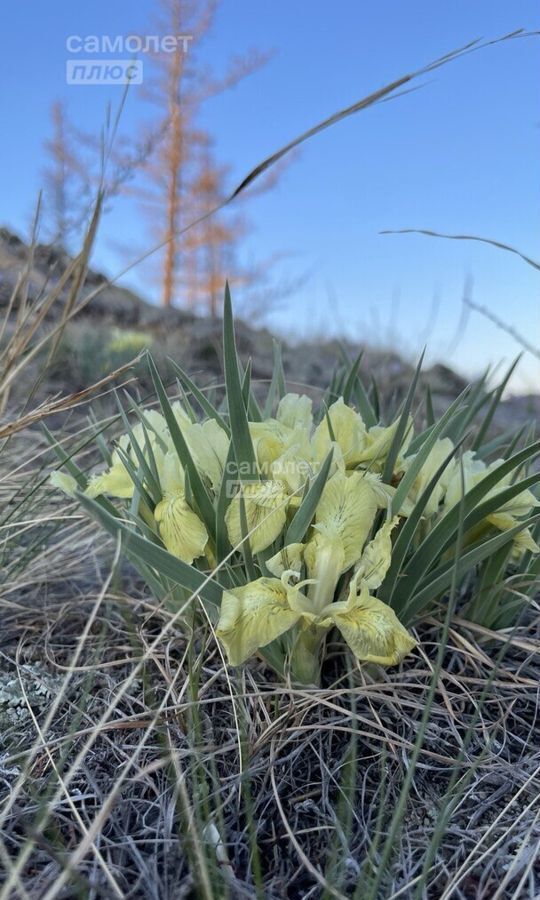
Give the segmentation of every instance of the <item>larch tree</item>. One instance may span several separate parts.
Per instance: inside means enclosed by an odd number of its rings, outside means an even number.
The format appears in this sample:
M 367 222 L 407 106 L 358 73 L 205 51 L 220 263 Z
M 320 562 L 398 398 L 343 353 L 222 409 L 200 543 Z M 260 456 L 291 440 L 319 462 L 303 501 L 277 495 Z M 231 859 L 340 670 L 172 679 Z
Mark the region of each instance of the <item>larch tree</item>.
M 173 50 L 152 52 L 149 62 L 150 78 L 145 75 L 144 92 L 146 99 L 158 108 L 158 119 L 148 127 L 161 135 L 156 150 L 143 168 L 147 183 L 139 187 L 139 195 L 154 229 L 155 236 L 163 245 L 161 280 L 161 304 L 168 307 L 176 300 L 183 305 L 215 313 L 226 273 L 230 274 L 226 264 L 243 230 L 238 218 L 216 215 L 183 234 L 183 229 L 216 206 L 224 196 L 224 169 L 214 163 L 210 134 L 198 124 L 201 107 L 207 99 L 232 87 L 266 62 L 268 56 L 253 52 L 232 61 L 224 77 L 216 77 L 199 61 L 199 49 L 214 20 L 217 4 L 208 0 L 161 0 L 161 18 L 158 24 L 159 35 L 186 35 L 190 41 L 178 40 Z
M 84 169 L 67 115 L 65 104 L 61 101 L 55 101 L 51 108 L 52 136 L 45 142 L 45 150 L 47 158 L 47 165 L 44 172 L 45 212 L 51 241 L 64 247 L 68 246 L 70 237 L 80 226 L 86 206 L 82 174 Z
M 250 273 L 239 264 L 237 251 L 239 241 L 246 232 L 247 228 L 244 218 L 239 214 L 224 210 L 210 215 L 206 215 L 222 204 L 226 196 L 225 183 L 227 167 L 216 164 L 212 151 L 211 142 L 208 138 L 198 148 L 195 174 L 190 184 L 192 203 L 192 210 L 196 220 L 201 219 L 200 223 L 188 232 L 185 237 L 186 264 L 185 271 L 185 294 L 188 306 L 195 310 L 205 312 L 216 318 L 221 305 L 224 284 L 227 279 L 232 286 L 248 284 Z

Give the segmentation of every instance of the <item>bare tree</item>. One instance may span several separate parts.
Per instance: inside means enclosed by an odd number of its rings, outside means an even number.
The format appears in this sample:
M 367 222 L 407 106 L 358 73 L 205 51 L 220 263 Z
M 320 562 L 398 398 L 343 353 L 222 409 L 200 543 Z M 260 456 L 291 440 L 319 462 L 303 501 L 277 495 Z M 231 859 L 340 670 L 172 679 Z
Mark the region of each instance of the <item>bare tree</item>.
M 227 278 L 231 285 L 246 284 L 249 279 L 249 272 L 239 266 L 237 250 L 239 241 L 246 232 L 246 222 L 241 215 L 223 211 L 206 218 L 205 214 L 220 206 L 226 197 L 225 182 L 227 167 L 218 166 L 213 157 L 210 140 L 206 140 L 199 149 L 196 173 L 190 185 L 194 215 L 203 220 L 188 233 L 185 240 L 186 264 L 185 288 L 187 302 L 190 308 L 205 311 L 215 318 L 220 307 L 224 283 Z
M 158 25 L 160 35 L 190 35 L 189 50 L 180 40 L 173 51 L 152 53 L 153 77 L 145 82 L 145 97 L 159 109 L 159 121 L 152 126 L 162 135 L 156 152 L 144 169 L 148 183 L 139 191 L 147 213 L 164 247 L 161 287 L 161 303 L 167 307 L 182 293 L 180 300 L 184 305 L 199 306 L 202 292 L 209 291 L 207 304 L 212 312 L 217 306 L 217 282 L 219 277 L 221 291 L 225 257 L 240 235 L 240 228 L 223 218 L 209 221 L 193 234 L 181 235 L 182 228 L 213 207 L 223 187 L 223 170 L 216 166 L 209 150 L 211 143 L 208 133 L 199 127 L 198 120 L 202 105 L 210 97 L 231 88 L 265 63 L 268 57 L 255 52 L 234 60 L 223 77 L 218 78 L 201 64 L 198 58 L 199 49 L 213 22 L 217 4 L 208 0 L 161 0 L 161 19 Z M 203 259 L 205 275 L 203 279 L 201 265 Z M 195 251 L 196 259 L 186 258 Z
M 80 128 L 68 117 L 65 104 L 58 100 L 51 106 L 52 137 L 44 143 L 49 165 L 44 169 L 45 214 L 50 241 L 68 248 L 71 239 L 80 234 L 89 226 L 97 193 L 102 197 L 103 212 L 108 211 L 112 198 L 129 193 L 130 184 L 138 172 L 148 161 L 162 137 L 157 130 L 147 134 L 138 142 L 131 136 L 118 132 L 127 95 L 126 91 L 115 112 L 109 105 L 106 111 L 104 125 L 98 135 Z
M 44 143 L 49 163 L 44 173 L 45 197 L 45 211 L 50 231 L 52 242 L 66 247 L 73 232 L 81 223 L 85 191 L 82 187 L 82 174 L 84 167 L 81 161 L 71 127 L 68 121 L 65 103 L 56 100 L 51 107 L 52 137 Z
M 145 80 L 134 99 L 145 99 L 157 112 L 140 125 L 137 138 L 119 132 L 119 123 L 127 91 L 115 116 L 109 109 L 105 126 L 99 138 L 69 124 L 63 103 L 53 105 L 53 136 L 46 146 L 49 159 L 46 182 L 53 224 L 53 241 L 65 244 L 70 235 L 83 227 L 90 211 L 89 201 L 99 189 L 106 213 L 111 199 L 119 194 L 138 198 L 156 241 L 163 245 L 159 274 L 162 306 L 170 306 L 173 302 L 216 316 L 225 279 L 244 288 L 257 280 L 260 289 L 264 263 L 250 269 L 239 266 L 238 244 L 249 228 L 239 213 L 216 213 L 182 235 L 183 228 L 215 209 L 227 196 L 226 184 L 227 168 L 216 162 L 211 135 L 200 124 L 200 112 L 206 100 L 233 87 L 266 63 L 269 55 L 254 51 L 232 60 L 224 74 L 219 77 L 200 60 L 200 48 L 213 23 L 218 0 L 159 0 L 160 14 L 151 31 L 163 37 L 185 35 L 192 39 L 163 42 L 145 58 Z M 242 199 L 274 188 L 284 166 L 278 166 L 253 189 L 246 191 Z

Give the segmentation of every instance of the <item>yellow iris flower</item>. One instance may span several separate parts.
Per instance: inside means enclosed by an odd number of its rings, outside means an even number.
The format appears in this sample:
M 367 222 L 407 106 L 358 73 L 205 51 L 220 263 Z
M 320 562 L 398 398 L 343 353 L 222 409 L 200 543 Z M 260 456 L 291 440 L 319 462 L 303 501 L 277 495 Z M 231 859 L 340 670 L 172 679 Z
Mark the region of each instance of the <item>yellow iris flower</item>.
M 301 563 L 303 545 L 298 544 L 287 547 L 269 561 L 269 570 L 282 573 L 279 578 L 261 578 L 246 585 L 224 592 L 217 634 L 225 647 L 231 665 L 239 665 L 256 652 L 297 625 L 306 630 L 312 626 L 325 632 L 336 625 L 358 660 L 395 666 L 415 645 L 415 641 L 400 622 L 391 608 L 370 594 L 370 591 L 381 585 L 390 563 L 390 533 L 396 521 L 385 525 L 360 555 L 358 568 L 351 581 L 347 600 L 334 602 L 330 596 L 318 607 L 303 590 L 308 584 L 311 588 L 312 578 L 303 583 L 297 581 Z M 290 561 L 292 570 L 283 569 Z
M 333 442 L 332 434 L 342 453 L 346 469 L 352 469 L 360 466 L 374 472 L 381 472 L 399 424 L 399 419 L 388 427 L 376 426 L 367 428 L 360 414 L 346 404 L 342 398 L 340 398 L 329 407 L 327 414 L 314 432 L 314 445 L 318 458 L 322 460 L 327 454 Z M 413 428 L 412 419 L 410 417 L 400 449 L 400 457 L 405 453 L 413 437 Z
M 398 475 L 408 472 L 418 457 L 409 451 L 414 428 L 410 416 L 389 483 L 381 479 L 399 424 L 367 427 L 361 415 L 339 397 L 315 428 L 310 397 L 292 393 L 281 398 L 274 418 L 248 423 L 257 469 L 236 484 L 225 515 L 225 528 L 234 551 L 247 539 L 256 564 L 264 575 L 242 586 L 223 591 L 217 634 L 232 665 L 237 665 L 287 632 L 294 631 L 286 645 L 291 651 L 291 673 L 305 682 L 316 678 L 322 644 L 330 629 L 337 628 L 358 660 L 395 666 L 416 644 L 389 606 L 374 596 L 386 576 L 391 561 L 393 532 L 400 520 L 389 515 Z M 210 525 L 221 492 L 228 488 L 226 466 L 231 446 L 228 431 L 212 418 L 195 423 L 178 401 L 171 407 L 201 481 L 194 493 L 204 511 L 205 521 L 200 518 L 164 416 L 153 410 L 144 412 L 144 420 L 119 439 L 108 468 L 92 476 L 84 493 L 90 498 L 106 495 L 129 501 L 136 493 L 129 462 L 138 473 L 148 494 L 139 507 L 139 515 L 171 554 L 189 564 L 205 555 L 210 565 L 216 548 L 204 522 Z M 471 451 L 450 463 L 440 477 L 423 512 L 425 529 L 461 500 L 463 478 L 466 492 L 501 465 L 500 459 L 488 466 Z M 503 531 L 514 528 L 540 503 L 528 489 L 500 505 L 467 538 L 468 542 L 491 527 Z M 449 438 L 437 439 L 402 502 L 400 515 L 408 515 L 454 446 Z M 287 528 L 331 450 L 332 461 L 315 509 L 308 503 L 301 507 L 302 542 L 285 544 Z M 513 540 L 514 555 L 540 551 L 529 529 L 523 529 Z M 54 472 L 50 481 L 72 497 L 77 493 L 77 483 L 69 474 Z M 485 499 L 496 498 L 513 481 L 513 472 L 488 493 Z M 141 451 L 153 472 L 140 465 Z M 302 518 L 308 508 L 311 519 Z
M 164 458 L 160 473 L 160 483 L 164 498 L 155 506 L 154 516 L 159 528 L 159 532 L 165 546 L 173 555 L 190 564 L 197 558 L 203 555 L 208 539 L 208 535 L 205 525 L 187 503 L 184 490 L 184 474 L 176 453 L 170 450 Z
M 162 497 L 155 507 L 154 516 L 160 536 L 165 546 L 173 555 L 190 564 L 196 559 L 203 555 L 208 541 L 208 535 L 205 525 L 187 502 L 184 489 L 184 474 L 164 419 L 158 412 L 150 411 L 145 414 L 146 432 L 156 464 Z M 191 422 L 180 405 L 175 403 L 173 407 L 175 417 L 183 432 L 194 459 L 205 473 L 212 486 L 219 486 L 228 449 L 228 438 L 216 422 L 208 421 L 201 425 Z M 85 493 L 92 498 L 105 494 L 123 499 L 130 499 L 134 492 L 134 484 L 119 452 L 115 450 L 112 455 L 112 464 L 106 471 L 91 478 Z M 123 435 L 118 442 L 125 454 L 132 460 L 134 467 L 138 469 L 138 462 L 131 445 L 131 436 Z M 133 438 L 145 453 L 146 439 L 142 424 L 138 423 L 133 429 Z
M 414 641 L 400 623 L 391 608 L 368 593 L 380 586 L 390 563 L 391 551 L 391 533 L 398 519 L 387 522 L 366 546 L 366 540 L 373 525 L 380 501 L 373 479 L 358 471 L 348 476 L 338 471 L 326 484 L 317 507 L 311 535 L 306 544 L 297 543 L 285 547 L 267 562 L 267 568 L 276 578 L 262 578 L 244 586 L 224 592 L 217 633 L 226 648 L 231 664 L 237 665 L 298 623 L 303 629 L 312 626 L 325 632 L 335 624 L 358 659 L 395 665 L 414 645 Z M 340 576 L 356 565 L 347 601 L 334 602 L 334 595 Z M 298 581 L 304 564 L 308 577 L 305 582 Z M 264 486 L 248 486 L 256 492 Z

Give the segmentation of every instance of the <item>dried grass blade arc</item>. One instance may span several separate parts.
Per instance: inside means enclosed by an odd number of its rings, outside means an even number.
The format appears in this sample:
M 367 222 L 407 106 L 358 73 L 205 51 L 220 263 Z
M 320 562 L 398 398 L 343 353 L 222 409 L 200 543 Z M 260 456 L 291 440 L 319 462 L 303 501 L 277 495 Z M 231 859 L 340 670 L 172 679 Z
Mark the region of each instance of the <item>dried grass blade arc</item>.
M 402 229 L 385 229 L 378 233 L 383 234 L 416 234 L 438 238 L 452 240 L 480 242 L 511 253 L 516 255 L 529 265 L 540 271 L 540 262 L 537 261 L 523 253 L 516 248 L 503 242 L 476 235 L 460 234 L 450 234 L 427 229 L 404 228 Z
M 395 95 L 399 88 L 420 77 L 448 63 L 472 52 L 509 40 L 526 35 L 522 28 L 506 34 L 499 38 L 484 42 L 479 39 L 474 40 L 459 48 L 448 53 L 419 69 L 407 74 L 370 94 L 350 106 L 339 111 L 306 131 L 256 166 L 242 181 L 232 193 L 226 202 L 230 202 L 246 189 L 260 176 L 291 151 L 312 137 L 339 122 L 358 112 Z

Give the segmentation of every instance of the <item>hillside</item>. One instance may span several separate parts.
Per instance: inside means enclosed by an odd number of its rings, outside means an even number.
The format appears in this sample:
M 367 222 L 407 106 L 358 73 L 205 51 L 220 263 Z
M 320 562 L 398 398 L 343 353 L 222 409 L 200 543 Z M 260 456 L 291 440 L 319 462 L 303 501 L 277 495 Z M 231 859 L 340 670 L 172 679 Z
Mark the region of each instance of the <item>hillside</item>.
M 222 372 L 220 321 L 201 317 L 177 308 L 163 309 L 150 304 L 128 288 L 109 283 L 105 275 L 89 268 L 81 294 L 82 299 L 92 292 L 99 291 L 68 328 L 65 340 L 76 348 L 94 333 L 98 339 L 112 328 L 140 332 L 163 357 L 171 356 L 204 383 Z M 70 262 L 70 257 L 59 247 L 38 243 L 31 257 L 28 246 L 7 228 L 0 228 L 0 308 L 6 308 L 21 272 L 28 269 L 28 300 L 35 302 L 56 283 Z M 280 339 L 286 376 L 291 389 L 307 391 L 315 395 L 325 388 L 343 349 L 352 359 L 358 354 L 359 346 L 335 340 L 300 343 L 290 347 Z M 362 365 L 368 382 L 374 374 L 385 395 L 399 395 L 410 380 L 413 366 L 397 353 L 365 346 Z M 244 360 L 251 358 L 253 378 L 263 383 L 271 377 L 275 338 L 268 330 L 239 321 L 237 325 L 238 347 Z M 443 410 L 465 387 L 466 379 L 442 361 L 423 372 L 423 383 L 430 386 L 436 410 Z M 509 397 L 498 408 L 495 424 L 500 430 L 540 416 L 540 395 Z M 68 371 L 63 363 L 54 373 L 54 390 L 82 389 L 88 382 L 85 372 Z M 49 326 L 61 315 L 65 292 L 52 308 L 45 321 Z M 59 383 L 65 370 L 65 384 Z

